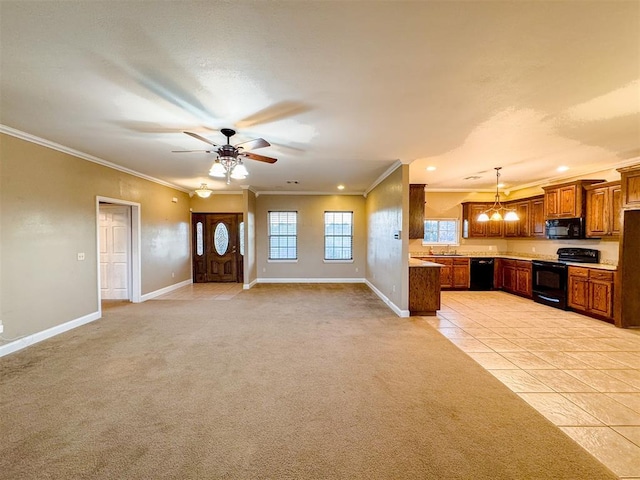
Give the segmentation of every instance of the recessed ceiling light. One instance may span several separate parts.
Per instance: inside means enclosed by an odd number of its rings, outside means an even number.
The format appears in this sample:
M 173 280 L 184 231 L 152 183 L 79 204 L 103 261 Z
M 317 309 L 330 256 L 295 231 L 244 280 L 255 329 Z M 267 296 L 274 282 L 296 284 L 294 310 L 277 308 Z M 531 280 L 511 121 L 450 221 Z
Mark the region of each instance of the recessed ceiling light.
M 336 187 L 340 190 L 344 190 L 345 186 L 343 185 L 339 185 Z
M 569 168 L 568 166 L 559 166 L 557 169 L 558 172 L 564 172 L 570 169 Z
M 505 184 L 504 183 L 500 183 L 496 186 L 498 186 L 498 188 L 504 188 L 505 186 Z
M 436 167 L 434 166 L 429 166 L 425 169 L 428 171 L 435 171 L 436 169 Z

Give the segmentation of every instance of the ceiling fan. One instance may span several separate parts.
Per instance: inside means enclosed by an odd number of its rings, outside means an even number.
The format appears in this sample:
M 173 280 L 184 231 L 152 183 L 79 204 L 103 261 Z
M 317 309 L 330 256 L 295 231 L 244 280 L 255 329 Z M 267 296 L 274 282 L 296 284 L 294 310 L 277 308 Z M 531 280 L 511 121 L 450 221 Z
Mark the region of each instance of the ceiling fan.
M 173 151 L 173 153 L 191 153 L 195 152 L 204 153 L 212 153 L 218 155 L 210 170 L 209 174 L 214 177 L 226 178 L 228 185 L 231 179 L 244 179 L 249 174 L 243 163 L 244 158 L 272 164 L 276 162 L 276 158 L 269 157 L 250 152 L 250 150 L 267 147 L 271 144 L 262 138 L 251 140 L 234 145 L 230 145 L 230 138 L 236 134 L 234 129 L 224 128 L 219 131 L 227 138 L 227 143 L 220 146 L 201 136 L 195 133 L 186 131 L 184 133 L 191 136 L 212 146 L 215 149 L 207 150 L 191 150 Z

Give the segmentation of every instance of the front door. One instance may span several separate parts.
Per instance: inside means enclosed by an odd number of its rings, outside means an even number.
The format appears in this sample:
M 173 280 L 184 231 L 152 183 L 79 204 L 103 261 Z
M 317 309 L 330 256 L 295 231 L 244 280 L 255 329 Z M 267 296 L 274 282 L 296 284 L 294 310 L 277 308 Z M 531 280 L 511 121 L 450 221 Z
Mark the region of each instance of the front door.
M 239 226 L 242 221 L 242 215 L 234 213 L 230 214 L 211 214 L 200 213 L 192 215 L 193 246 L 193 277 L 195 283 L 214 282 L 242 282 L 242 264 L 239 249 L 240 240 L 239 235 Z

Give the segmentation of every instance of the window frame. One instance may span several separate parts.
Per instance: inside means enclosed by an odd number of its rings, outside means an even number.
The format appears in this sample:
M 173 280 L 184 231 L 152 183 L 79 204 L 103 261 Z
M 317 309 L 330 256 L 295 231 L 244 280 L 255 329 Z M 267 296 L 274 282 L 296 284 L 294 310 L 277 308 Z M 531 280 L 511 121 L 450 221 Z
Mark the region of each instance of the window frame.
M 267 215 L 268 253 L 267 258 L 268 262 L 294 263 L 298 261 L 298 251 L 297 247 L 298 233 L 299 215 L 298 211 L 288 210 L 270 210 Z M 295 219 L 294 226 L 295 224 L 295 233 L 291 235 L 288 231 L 286 234 L 276 234 L 272 233 L 272 214 L 293 214 Z M 287 250 L 292 247 L 288 245 L 284 247 L 278 246 L 274 247 L 272 244 L 272 240 L 276 238 L 288 238 L 292 237 L 294 241 L 295 257 L 279 257 L 273 258 L 272 255 L 273 248 Z
M 436 246 L 440 246 L 453 245 L 458 246 L 460 245 L 461 231 L 461 222 L 459 218 L 425 218 L 424 223 L 424 233 L 422 241 L 422 245 L 426 246 L 431 245 Z M 455 241 L 439 241 L 439 240 L 435 242 L 426 240 L 427 230 L 427 222 L 438 222 L 438 227 L 437 231 L 438 235 L 438 238 L 440 238 L 440 231 L 441 233 L 440 224 L 442 222 L 453 222 L 455 226 Z
M 354 240 L 354 212 L 351 210 L 325 210 L 323 214 L 323 235 L 324 239 L 323 248 L 323 261 L 326 263 L 353 263 L 354 259 L 354 250 L 353 246 Z M 327 232 L 327 214 L 337 214 L 335 213 L 344 214 L 350 214 L 350 231 L 349 235 L 334 235 L 336 234 L 328 235 Z M 350 258 L 327 258 L 327 238 L 346 238 L 349 238 L 349 247 Z M 342 249 L 343 247 L 330 247 L 333 248 L 338 248 Z

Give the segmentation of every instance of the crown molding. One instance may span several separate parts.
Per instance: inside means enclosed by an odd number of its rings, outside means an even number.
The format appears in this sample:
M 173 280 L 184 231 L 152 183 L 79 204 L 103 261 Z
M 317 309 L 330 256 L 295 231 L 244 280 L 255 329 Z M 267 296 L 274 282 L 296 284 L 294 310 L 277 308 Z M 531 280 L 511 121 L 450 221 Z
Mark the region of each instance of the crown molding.
M 337 192 L 315 191 L 258 191 L 260 192 L 255 192 L 257 197 L 261 195 L 277 195 L 310 196 L 322 196 L 320 195 L 329 196 L 364 196 L 364 192 Z
M 379 176 L 363 194 L 364 197 L 367 197 L 370 192 L 383 181 L 398 168 L 407 163 L 405 163 L 397 159 L 385 172 Z

